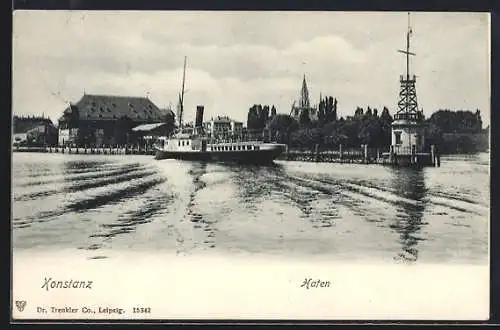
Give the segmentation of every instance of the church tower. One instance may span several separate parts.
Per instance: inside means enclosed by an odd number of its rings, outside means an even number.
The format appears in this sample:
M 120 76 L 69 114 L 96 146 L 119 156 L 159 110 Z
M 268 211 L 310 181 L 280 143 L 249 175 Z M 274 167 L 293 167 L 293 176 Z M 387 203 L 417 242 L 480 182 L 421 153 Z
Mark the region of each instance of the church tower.
M 309 94 L 306 81 L 305 75 L 304 73 L 303 80 L 300 96 L 299 107 L 304 108 L 308 108 L 310 107 Z
M 300 93 L 298 105 L 292 104 L 291 115 L 299 122 L 301 114 L 305 111 L 307 112 L 311 120 L 317 120 L 317 109 L 311 106 L 309 95 L 309 91 L 307 86 L 306 77 L 304 73 L 301 90 Z

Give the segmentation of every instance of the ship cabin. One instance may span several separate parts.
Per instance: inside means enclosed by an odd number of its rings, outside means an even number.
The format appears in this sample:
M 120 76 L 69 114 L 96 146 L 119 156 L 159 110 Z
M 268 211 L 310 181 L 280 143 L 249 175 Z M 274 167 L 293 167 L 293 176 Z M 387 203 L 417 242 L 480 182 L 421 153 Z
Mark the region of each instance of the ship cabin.
M 202 137 L 186 133 L 180 133 L 168 138 L 162 138 L 161 144 L 164 150 L 169 151 L 194 152 L 206 151 L 207 147 L 207 140 L 202 138 Z
M 255 151 L 260 150 L 262 144 L 258 142 L 253 141 L 255 142 L 248 141 L 250 142 L 228 143 L 223 143 L 209 144 L 209 150 L 213 152 L 224 152 L 251 151 Z

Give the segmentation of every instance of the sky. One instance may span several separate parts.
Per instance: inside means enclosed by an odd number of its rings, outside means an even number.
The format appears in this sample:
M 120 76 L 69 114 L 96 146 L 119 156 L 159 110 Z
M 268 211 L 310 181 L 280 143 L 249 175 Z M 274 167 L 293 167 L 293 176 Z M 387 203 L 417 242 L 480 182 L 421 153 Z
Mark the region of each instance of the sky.
M 187 56 L 185 107 L 186 122 L 194 120 L 196 105 L 205 105 L 205 119 L 218 115 L 226 115 L 246 123 L 248 109 L 254 104 L 276 105 L 278 113 L 289 113 L 293 101 L 298 100 L 303 77 L 307 80 L 311 102 L 317 105 L 320 95 L 337 97 L 339 116 L 352 115 L 357 106 L 381 109 L 387 105 L 392 115 L 396 111 L 399 88 L 399 76 L 405 72 L 405 57 L 396 50 L 406 48 L 407 12 L 286 12 L 120 11 L 15 11 L 13 19 L 13 115 L 46 115 L 56 122 L 69 102 L 77 102 L 85 93 L 133 96 L 148 96 L 160 109 L 171 105 L 174 110 L 182 84 L 183 60 Z M 490 24 L 488 13 L 416 12 L 411 14 L 412 35 L 411 48 L 417 55 L 411 58 L 410 72 L 417 75 L 417 94 L 419 106 L 428 118 L 437 109 L 480 109 L 485 127 L 490 124 Z

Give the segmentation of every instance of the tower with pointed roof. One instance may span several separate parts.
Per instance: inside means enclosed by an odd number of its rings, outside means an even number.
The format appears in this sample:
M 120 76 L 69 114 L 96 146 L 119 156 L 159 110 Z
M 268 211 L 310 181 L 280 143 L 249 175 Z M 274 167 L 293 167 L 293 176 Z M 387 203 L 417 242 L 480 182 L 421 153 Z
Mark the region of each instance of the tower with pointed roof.
M 317 120 L 317 109 L 311 105 L 309 95 L 309 91 L 307 86 L 306 77 L 304 73 L 303 77 L 302 86 L 300 92 L 300 97 L 297 106 L 295 101 L 293 105 L 292 104 L 291 114 L 298 122 L 303 111 L 307 111 L 311 120 Z
M 306 81 L 305 75 L 304 73 L 303 80 L 300 96 L 299 106 L 303 108 L 308 108 L 310 107 L 309 94 Z

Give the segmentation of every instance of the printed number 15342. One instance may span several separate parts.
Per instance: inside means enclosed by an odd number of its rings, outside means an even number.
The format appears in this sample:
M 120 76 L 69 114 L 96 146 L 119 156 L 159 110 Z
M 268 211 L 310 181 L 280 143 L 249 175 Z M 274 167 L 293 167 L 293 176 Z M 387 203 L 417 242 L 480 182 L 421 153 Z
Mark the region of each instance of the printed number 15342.
M 133 313 L 151 313 L 151 308 L 147 307 L 134 307 L 133 309 Z

